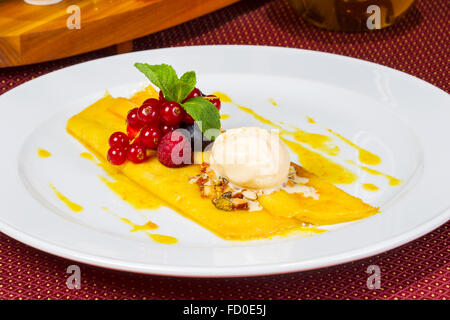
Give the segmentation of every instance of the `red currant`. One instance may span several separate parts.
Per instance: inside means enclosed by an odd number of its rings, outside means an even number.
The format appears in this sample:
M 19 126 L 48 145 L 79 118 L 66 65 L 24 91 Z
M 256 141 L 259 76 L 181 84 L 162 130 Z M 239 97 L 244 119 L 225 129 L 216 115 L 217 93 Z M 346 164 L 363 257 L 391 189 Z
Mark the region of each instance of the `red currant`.
M 192 125 L 194 122 L 194 120 L 186 111 L 185 114 L 183 121 L 186 125 Z
M 129 139 L 127 135 L 125 133 L 121 132 L 116 132 L 112 134 L 109 139 L 109 143 L 110 147 L 120 147 L 124 148 L 128 147 L 129 143 Z
M 137 143 L 133 143 L 129 148 L 127 154 L 127 159 L 136 164 L 143 163 L 146 159 L 146 151 L 144 147 Z
M 202 96 L 202 92 L 197 88 L 194 88 L 189 94 L 182 102 L 183 103 L 192 98 L 196 97 L 200 97 Z
M 109 149 L 107 153 L 107 158 L 110 163 L 114 165 L 120 165 L 124 163 L 126 161 L 127 157 L 127 150 L 121 147 L 113 147 Z
M 139 119 L 138 114 L 138 108 L 133 108 L 135 109 L 130 110 L 127 115 L 127 123 L 131 128 L 139 130 L 140 129 L 144 126 L 144 123 Z
M 206 97 L 210 99 L 208 99 L 220 112 L 221 106 L 221 102 L 219 98 L 213 95 L 209 95 Z
M 139 138 L 140 138 L 140 142 L 145 148 L 152 149 L 156 149 L 162 136 L 160 130 L 156 127 L 144 127 L 141 131 Z
M 162 90 L 160 90 L 159 95 L 159 99 L 161 103 L 165 101 L 165 98 L 163 93 Z
M 178 125 L 170 126 L 163 124 L 160 127 L 160 131 L 162 136 L 164 136 L 166 133 L 171 132 L 179 128 L 179 126 Z
M 141 121 L 147 125 L 157 124 L 159 120 L 159 112 L 161 104 L 159 100 L 155 99 L 148 99 L 144 101 L 144 102 L 138 110 L 138 116 Z
M 162 105 L 161 114 L 161 119 L 163 123 L 170 126 L 175 125 L 177 125 L 183 120 L 185 111 L 182 108 L 178 103 L 171 101 L 167 101 Z
M 141 129 L 134 129 L 127 125 L 127 135 L 131 143 L 132 142 L 139 142 L 139 137 L 138 137 L 140 130 Z

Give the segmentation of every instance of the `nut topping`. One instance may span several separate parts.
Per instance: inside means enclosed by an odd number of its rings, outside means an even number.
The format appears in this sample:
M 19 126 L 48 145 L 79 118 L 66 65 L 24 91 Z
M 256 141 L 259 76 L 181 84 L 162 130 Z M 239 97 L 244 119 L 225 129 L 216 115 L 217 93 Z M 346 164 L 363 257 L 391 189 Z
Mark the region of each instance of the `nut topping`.
M 217 207 L 215 208 L 226 211 L 231 211 L 233 210 L 233 206 L 231 201 L 229 199 L 221 197 L 217 198 L 212 200 L 213 204 Z
M 258 196 L 256 192 L 250 190 L 246 190 L 242 192 L 242 195 L 247 199 L 253 201 L 258 199 Z
M 233 198 L 232 201 L 232 208 L 236 210 L 247 210 L 249 209 L 248 205 L 248 201 L 243 199 L 235 198 Z

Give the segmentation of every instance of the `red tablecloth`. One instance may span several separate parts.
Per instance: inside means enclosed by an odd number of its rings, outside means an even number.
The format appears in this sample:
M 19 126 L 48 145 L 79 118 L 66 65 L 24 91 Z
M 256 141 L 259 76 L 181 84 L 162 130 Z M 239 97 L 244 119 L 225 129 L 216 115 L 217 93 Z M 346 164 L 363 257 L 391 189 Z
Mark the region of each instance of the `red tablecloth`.
M 67 278 L 66 269 L 73 262 L 37 251 L 0 233 L 0 299 L 254 299 L 446 299 L 450 297 L 449 231 L 450 223 L 446 224 L 429 234 L 397 249 L 357 262 L 320 270 L 269 277 L 230 279 L 183 279 L 130 274 L 81 265 L 82 285 L 81 290 L 68 290 L 65 284 Z M 320 30 L 302 21 L 294 14 L 285 1 L 247 0 L 190 22 L 134 41 L 134 50 L 141 50 L 162 47 L 211 44 L 248 44 L 282 46 L 324 51 L 350 56 L 371 61 L 403 71 L 418 77 L 449 92 L 448 54 L 449 30 L 449 8 L 446 1 L 432 0 L 419 0 L 403 20 L 393 27 L 373 33 L 354 34 L 336 33 Z M 59 68 L 112 54 L 111 48 L 57 61 L 15 68 L 0 69 L 0 94 L 28 80 Z M 380 290 L 369 290 L 366 285 L 366 267 L 372 264 L 380 265 L 382 278 Z

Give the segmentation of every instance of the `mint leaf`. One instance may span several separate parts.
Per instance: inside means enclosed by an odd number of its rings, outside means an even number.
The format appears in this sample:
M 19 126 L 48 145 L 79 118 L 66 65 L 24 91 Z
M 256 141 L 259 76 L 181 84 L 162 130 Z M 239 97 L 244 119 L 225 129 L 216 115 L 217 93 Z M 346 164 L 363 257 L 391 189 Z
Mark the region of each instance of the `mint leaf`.
M 172 67 L 166 64 L 156 65 L 152 65 L 139 63 L 135 63 L 135 67 L 140 71 L 156 86 L 161 90 L 166 98 L 171 101 L 176 101 L 174 92 L 176 84 L 179 80 L 175 71 Z
M 140 63 L 135 63 L 135 67 L 140 71 L 157 87 L 162 91 L 166 99 L 170 101 L 174 101 L 179 103 L 184 100 L 195 87 L 196 81 L 196 76 L 194 71 L 186 72 L 179 80 L 175 70 L 171 66 L 166 64 L 156 65 L 152 65 Z
M 174 101 L 180 102 L 184 100 L 195 87 L 196 81 L 196 75 L 194 71 L 189 71 L 182 75 L 177 84 L 175 88 L 175 93 L 177 97 L 178 98 Z
M 181 105 L 186 111 L 197 123 L 205 137 L 210 140 L 214 140 L 220 132 L 220 117 L 219 112 L 213 104 L 207 100 L 201 97 L 196 97 L 190 99 Z
M 203 98 L 199 97 L 190 99 L 184 103 L 181 103 L 190 93 L 195 87 L 196 83 L 196 75 L 194 71 L 185 72 L 179 79 L 175 70 L 169 65 L 165 64 L 157 65 L 151 65 L 144 63 L 135 63 L 135 67 L 145 75 L 151 82 L 163 92 L 166 100 L 170 101 L 174 101 L 180 104 L 186 111 L 197 123 L 205 137 L 210 140 L 214 140 L 220 133 L 220 119 L 219 112 L 211 102 Z

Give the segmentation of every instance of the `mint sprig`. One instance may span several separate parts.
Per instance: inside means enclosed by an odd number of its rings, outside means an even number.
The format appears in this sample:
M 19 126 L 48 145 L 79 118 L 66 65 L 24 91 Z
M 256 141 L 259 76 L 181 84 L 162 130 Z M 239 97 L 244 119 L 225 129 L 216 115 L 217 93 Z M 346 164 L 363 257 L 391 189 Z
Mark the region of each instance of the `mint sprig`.
M 156 86 L 162 91 L 167 100 L 179 103 L 186 98 L 195 87 L 196 81 L 196 76 L 194 71 L 187 72 L 179 79 L 175 71 L 171 66 L 166 64 L 156 65 L 151 65 L 144 63 L 136 63 L 135 67 L 140 71 Z
M 195 97 L 190 99 L 181 105 L 188 113 L 198 124 L 202 132 L 207 139 L 212 141 L 217 137 L 220 132 L 220 117 L 219 112 L 215 106 L 209 101 L 201 97 Z
M 199 97 L 192 98 L 187 101 L 183 102 L 189 94 L 195 88 L 196 82 L 196 75 L 194 71 L 185 72 L 179 79 L 172 66 L 166 64 L 154 65 L 150 65 L 146 63 L 135 63 L 135 67 L 140 71 L 157 87 L 162 91 L 166 100 L 178 102 L 196 122 L 207 139 L 213 140 L 217 135 L 218 130 L 220 130 L 220 116 L 218 111 L 213 104 L 206 99 Z

